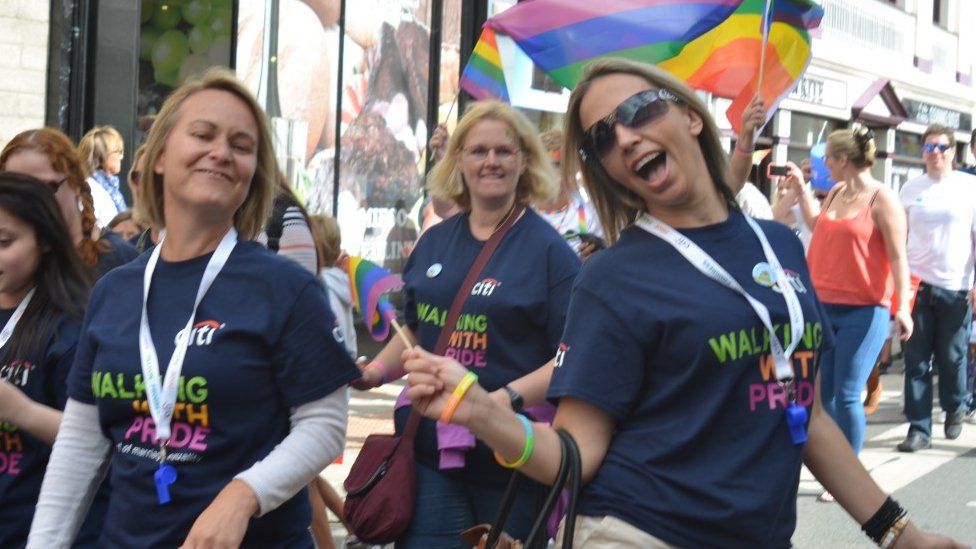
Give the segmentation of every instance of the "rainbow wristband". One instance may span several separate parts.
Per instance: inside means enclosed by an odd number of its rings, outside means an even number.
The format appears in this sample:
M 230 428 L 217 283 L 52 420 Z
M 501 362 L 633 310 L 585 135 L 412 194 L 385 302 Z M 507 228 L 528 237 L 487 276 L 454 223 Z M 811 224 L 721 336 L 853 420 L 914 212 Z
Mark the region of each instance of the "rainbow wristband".
M 516 415 L 521 421 L 525 430 L 526 439 L 524 448 L 520 457 L 516 460 L 512 462 L 506 462 L 502 456 L 498 452 L 494 452 L 494 456 L 497 462 L 503 467 L 512 469 L 522 467 L 530 458 L 533 452 L 534 446 L 534 434 L 531 422 L 524 415 L 518 414 Z
M 473 372 L 469 371 L 462 379 L 457 386 L 442 411 L 439 419 L 442 423 L 449 424 L 460 403 L 472 385 L 478 380 L 478 376 Z
M 755 146 L 748 148 L 748 149 L 742 146 L 742 142 L 740 139 L 736 144 L 736 151 L 743 155 L 748 156 L 752 154 L 755 150 Z

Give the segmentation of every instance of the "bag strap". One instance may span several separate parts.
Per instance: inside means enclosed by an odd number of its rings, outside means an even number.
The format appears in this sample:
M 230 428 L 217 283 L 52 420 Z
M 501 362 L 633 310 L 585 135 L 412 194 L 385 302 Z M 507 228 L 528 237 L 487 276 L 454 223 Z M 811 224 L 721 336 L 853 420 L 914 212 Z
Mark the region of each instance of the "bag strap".
M 491 236 L 481 250 L 470 268 L 453 301 L 445 320 L 434 349 L 434 354 L 443 355 L 446 349 L 463 306 L 475 283 L 507 232 L 524 211 L 524 206 L 515 203 L 502 224 Z M 413 438 L 420 423 L 421 415 L 412 409 L 402 436 Z

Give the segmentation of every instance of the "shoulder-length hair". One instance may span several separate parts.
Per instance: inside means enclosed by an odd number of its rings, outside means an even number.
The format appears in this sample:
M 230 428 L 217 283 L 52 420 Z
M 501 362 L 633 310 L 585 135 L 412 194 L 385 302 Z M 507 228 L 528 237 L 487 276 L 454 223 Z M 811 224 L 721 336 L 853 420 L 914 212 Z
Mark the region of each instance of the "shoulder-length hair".
M 681 101 L 677 108 L 685 108 L 695 112 L 701 117 L 704 126 L 697 139 L 709 173 L 719 193 L 731 208 L 735 207 L 735 198 L 730 186 L 731 171 L 727 154 L 721 144 L 719 131 L 706 106 L 687 85 L 658 67 L 617 58 L 598 59 L 587 65 L 581 80 L 571 94 L 565 121 L 565 142 L 562 161 L 563 177 L 574 177 L 577 171 L 581 171 L 584 185 L 597 211 L 603 228 L 609 242 L 615 242 L 621 231 L 633 222 L 639 213 L 646 209 L 644 202 L 638 195 L 610 177 L 596 158 L 586 162 L 582 161 L 578 152 L 586 129 L 581 126 L 580 105 L 593 82 L 602 77 L 614 74 L 629 74 L 645 79 L 652 87 L 668 89 Z
M 124 146 L 124 141 L 121 135 L 113 126 L 96 126 L 89 130 L 79 141 L 78 150 L 90 173 L 103 168 L 108 155 L 112 152 L 114 146 Z
M 252 94 L 232 73 L 225 69 L 215 68 L 207 71 L 200 76 L 186 81 L 167 98 L 153 124 L 146 142 L 145 158 L 139 184 L 142 195 L 138 207 L 140 219 L 159 227 L 165 227 L 165 214 L 163 204 L 163 192 L 164 176 L 156 173 L 154 168 L 179 117 L 182 105 L 191 96 L 204 90 L 216 90 L 230 93 L 244 102 L 255 118 L 258 134 L 256 169 L 243 203 L 234 214 L 234 226 L 243 238 L 252 239 L 259 233 L 270 213 L 276 190 L 277 163 L 266 116 Z
M 520 177 L 516 189 L 516 200 L 520 205 L 548 201 L 558 192 L 558 179 L 534 125 L 519 111 L 507 104 L 495 101 L 480 101 L 472 104 L 465 111 L 447 145 L 445 155 L 434 167 L 429 176 L 428 188 L 433 196 L 456 204 L 465 211 L 471 208 L 470 196 L 459 166 L 461 151 L 468 134 L 475 125 L 485 120 L 495 120 L 505 124 L 516 141 L 524 157 L 526 168 Z
M 7 364 L 10 360 L 42 356 L 60 314 L 81 322 L 88 299 L 91 282 L 90 272 L 82 262 L 70 240 L 62 213 L 50 190 L 39 180 L 23 174 L 0 171 L 0 209 L 31 226 L 35 234 L 40 260 L 34 276 L 35 292 L 4 350 L 2 364 Z
M 54 128 L 45 127 L 21 132 L 8 142 L 0 154 L 0 170 L 6 170 L 6 163 L 11 156 L 20 151 L 36 151 L 48 157 L 53 169 L 67 177 L 67 183 L 77 196 L 81 205 L 82 239 L 78 246 L 78 250 L 85 264 L 90 268 L 94 268 L 98 261 L 100 252 L 109 250 L 107 243 L 101 250 L 98 240 L 92 239 L 96 223 L 93 199 L 89 185 L 86 179 L 88 173 L 75 146 L 65 134 Z

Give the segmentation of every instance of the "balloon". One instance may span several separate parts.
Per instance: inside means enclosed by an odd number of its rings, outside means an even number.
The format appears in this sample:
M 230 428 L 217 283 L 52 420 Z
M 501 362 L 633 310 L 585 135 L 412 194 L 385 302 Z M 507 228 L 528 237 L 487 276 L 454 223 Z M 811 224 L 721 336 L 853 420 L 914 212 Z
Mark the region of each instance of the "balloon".
M 830 190 L 837 182 L 829 178 L 829 170 L 826 165 L 825 161 L 826 151 L 826 143 L 817 143 L 812 147 L 810 152 L 811 172 L 811 184 L 814 189 L 825 191 Z

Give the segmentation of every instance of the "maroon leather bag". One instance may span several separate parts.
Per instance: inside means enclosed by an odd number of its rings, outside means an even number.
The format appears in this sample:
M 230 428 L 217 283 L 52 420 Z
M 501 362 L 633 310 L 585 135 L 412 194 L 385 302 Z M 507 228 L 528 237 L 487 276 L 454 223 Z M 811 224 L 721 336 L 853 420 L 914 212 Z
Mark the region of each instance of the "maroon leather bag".
M 344 507 L 345 517 L 355 536 L 361 541 L 374 544 L 385 544 L 394 542 L 403 534 L 412 519 L 416 493 L 416 481 L 414 467 L 414 440 L 422 415 L 412 410 L 402 435 L 376 434 L 368 436 L 344 483 L 347 494 Z M 493 233 L 475 260 L 453 301 L 434 350 L 434 354 L 443 355 L 463 305 L 474 284 L 507 231 L 522 214 L 524 207 L 515 206 L 500 228 Z

